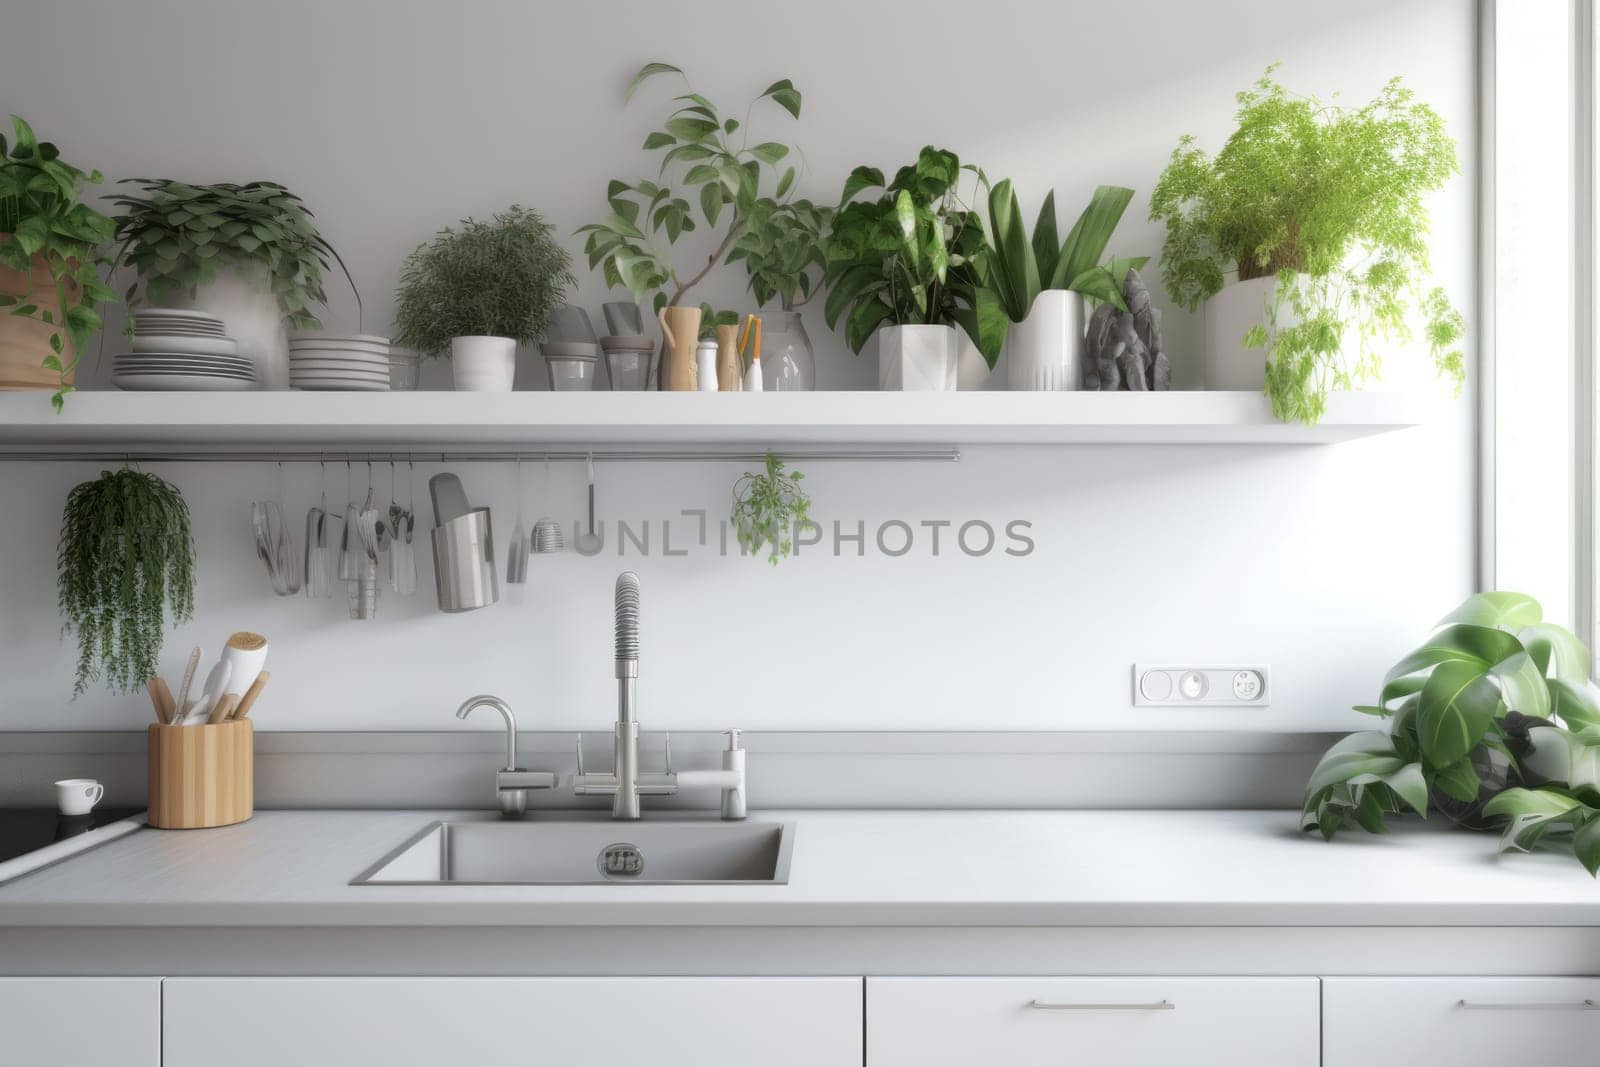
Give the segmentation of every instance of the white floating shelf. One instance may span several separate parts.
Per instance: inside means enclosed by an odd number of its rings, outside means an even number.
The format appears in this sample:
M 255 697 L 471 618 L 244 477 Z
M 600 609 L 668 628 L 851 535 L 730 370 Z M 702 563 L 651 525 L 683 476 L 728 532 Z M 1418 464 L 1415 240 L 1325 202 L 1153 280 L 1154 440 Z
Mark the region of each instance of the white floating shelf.
M 1331 396 L 1326 417 L 1314 428 L 1276 421 L 1264 396 L 1246 392 L 1056 393 L 973 392 L 965 393 L 820 392 L 803 394 L 597 393 L 312 393 L 308 392 L 156 393 L 94 391 L 71 394 L 61 415 L 54 414 L 44 393 L 0 393 L 0 453 L 136 450 L 147 453 L 207 450 L 360 451 L 427 451 L 526 446 L 638 449 L 691 446 L 879 446 L 1011 444 L 1324 444 L 1398 430 L 1421 423 L 1432 402 L 1427 398 L 1395 393 L 1347 393 Z

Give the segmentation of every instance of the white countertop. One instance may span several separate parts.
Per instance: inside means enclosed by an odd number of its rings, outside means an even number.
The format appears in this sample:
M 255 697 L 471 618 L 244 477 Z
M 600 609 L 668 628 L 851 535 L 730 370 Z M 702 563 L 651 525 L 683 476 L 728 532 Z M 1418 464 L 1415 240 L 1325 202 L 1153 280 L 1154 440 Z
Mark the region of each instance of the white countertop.
M 1298 813 L 1283 811 L 812 811 L 752 813 L 752 819 L 791 822 L 797 828 L 789 884 L 770 886 L 351 886 L 350 881 L 427 823 L 439 819 L 494 819 L 490 812 L 346 811 L 262 811 L 246 824 L 212 830 L 168 831 L 145 829 L 0 888 L 0 927 L 33 926 L 762 926 L 1600 926 L 1600 886 L 1568 854 L 1496 855 L 1496 837 L 1407 824 L 1382 837 L 1348 832 L 1331 844 L 1296 830 Z

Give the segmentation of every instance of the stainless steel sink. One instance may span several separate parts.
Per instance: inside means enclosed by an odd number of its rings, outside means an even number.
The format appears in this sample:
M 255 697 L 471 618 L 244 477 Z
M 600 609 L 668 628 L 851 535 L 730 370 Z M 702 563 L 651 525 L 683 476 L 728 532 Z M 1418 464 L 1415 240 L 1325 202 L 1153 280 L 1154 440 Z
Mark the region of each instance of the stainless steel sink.
M 350 883 L 354 885 L 649 885 L 786 884 L 794 836 L 794 824 L 757 822 L 605 822 L 435 822 L 422 829 Z

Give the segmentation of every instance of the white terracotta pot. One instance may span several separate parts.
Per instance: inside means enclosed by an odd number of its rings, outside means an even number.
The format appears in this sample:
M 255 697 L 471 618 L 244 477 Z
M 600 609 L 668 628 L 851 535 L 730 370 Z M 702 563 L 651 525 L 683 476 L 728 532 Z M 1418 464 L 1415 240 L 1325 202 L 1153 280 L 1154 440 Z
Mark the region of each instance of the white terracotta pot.
M 1264 322 L 1274 300 L 1278 281 L 1275 275 L 1230 283 L 1204 304 L 1205 354 L 1205 388 L 1209 390 L 1236 390 L 1260 392 L 1264 389 L 1266 351 L 1262 348 L 1245 349 L 1241 340 L 1251 328 Z M 1295 320 L 1286 306 L 1280 310 L 1277 322 L 1280 327 L 1292 325 Z
M 1081 389 L 1085 347 L 1084 303 L 1081 295 L 1073 291 L 1052 289 L 1040 292 L 1024 320 L 1010 326 L 1007 333 L 1008 388 L 1014 391 L 1066 391 Z
M 958 347 L 956 329 L 941 325 L 882 326 L 877 332 L 879 352 L 879 389 L 883 391 L 955 391 L 957 386 Z
M 514 385 L 517 342 L 511 338 L 475 335 L 455 337 L 451 342 L 451 358 L 455 391 L 496 392 L 511 392 Z
M 227 335 L 237 341 L 239 354 L 254 362 L 259 389 L 289 389 L 289 354 L 285 319 L 265 271 L 258 268 L 221 270 L 214 281 L 197 287 L 194 298 L 179 306 L 210 313 L 223 321 Z

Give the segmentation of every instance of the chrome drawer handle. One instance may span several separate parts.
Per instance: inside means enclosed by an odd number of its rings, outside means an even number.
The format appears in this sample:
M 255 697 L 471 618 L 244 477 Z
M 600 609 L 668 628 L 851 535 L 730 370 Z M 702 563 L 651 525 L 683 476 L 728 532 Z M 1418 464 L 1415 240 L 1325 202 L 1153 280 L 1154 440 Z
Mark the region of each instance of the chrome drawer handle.
M 1158 1002 L 1140 1003 L 1095 1003 L 1030 1001 L 1026 1007 L 1034 1010 L 1057 1011 L 1168 1011 L 1175 1010 L 1176 1004 L 1164 999 Z
M 1457 1007 L 1466 1010 L 1541 1011 L 1600 1011 L 1600 1004 L 1592 999 L 1586 999 L 1580 1002 L 1470 1002 L 1464 999 L 1457 1002 Z

